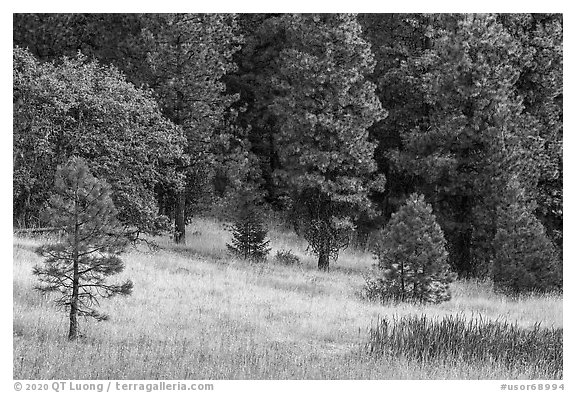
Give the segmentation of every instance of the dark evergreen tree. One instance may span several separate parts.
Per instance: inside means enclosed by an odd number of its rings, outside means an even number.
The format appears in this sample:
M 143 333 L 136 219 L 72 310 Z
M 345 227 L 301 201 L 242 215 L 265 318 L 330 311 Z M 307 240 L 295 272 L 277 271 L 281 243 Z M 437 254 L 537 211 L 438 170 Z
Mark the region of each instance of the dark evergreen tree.
M 231 244 L 227 244 L 228 250 L 237 256 L 246 259 L 251 259 L 257 261 L 264 261 L 270 250 L 268 246 L 270 240 L 266 240 L 267 232 L 261 216 L 261 212 L 255 204 L 255 199 L 250 197 L 249 193 L 243 193 L 240 198 L 240 202 L 237 207 L 236 217 L 231 228 L 232 236 Z
M 95 59 L 105 65 L 113 65 L 122 71 L 127 77 L 128 81 L 139 87 L 148 83 L 149 72 L 146 65 L 146 57 L 144 49 L 141 44 L 142 14 L 132 13 L 117 13 L 113 14 L 99 13 L 53 13 L 47 14 L 37 13 L 35 14 L 13 14 L 13 45 L 23 48 L 27 48 L 33 55 L 42 61 L 56 61 L 64 56 L 71 57 L 75 56 L 79 51 L 90 59 Z
M 117 213 L 111 198 L 111 188 L 107 183 L 92 176 L 85 161 L 78 158 L 72 158 L 66 166 L 57 169 L 54 193 L 45 212 L 51 224 L 61 229 L 64 235 L 58 243 L 44 245 L 38 248 L 37 252 L 41 257 L 46 258 L 43 265 L 36 266 L 32 272 L 41 280 L 37 289 L 43 292 L 58 292 L 61 296 L 55 300 L 56 304 L 68 311 L 70 321 L 68 338 L 72 340 L 79 337 L 78 317 L 92 317 L 100 321 L 108 319 L 107 315 L 100 312 L 94 308 L 99 305 L 99 298 L 109 298 L 116 295 L 130 295 L 133 285 L 129 280 L 121 284 L 110 284 L 106 282 L 107 277 L 122 272 L 125 266 L 118 256 L 124 249 L 127 243 L 123 235 L 121 226 L 116 217 Z
M 499 191 L 505 186 L 508 176 L 514 172 L 532 190 L 540 164 L 541 141 L 531 118 L 523 118 L 521 99 L 515 95 L 514 84 L 520 73 L 518 61 L 522 54 L 521 45 L 490 15 L 444 16 L 429 33 L 434 44 L 418 58 L 412 59 L 404 71 L 417 74 L 426 110 L 426 120 L 402 135 L 402 145 L 393 159 L 394 165 L 406 174 L 412 175 L 414 188 L 429 197 L 448 241 L 451 264 L 461 276 L 481 276 L 487 273 L 493 253 L 492 241 L 496 231 L 495 225 Z
M 423 197 L 413 193 L 398 212 L 393 214 L 391 220 L 379 235 L 378 242 L 373 250 L 378 261 L 376 277 L 368 280 L 369 288 L 373 297 L 375 295 L 383 299 L 388 298 L 401 301 L 410 300 L 435 303 L 450 300 L 449 284 L 453 279 L 447 260 L 446 242 L 443 233 L 432 212 L 432 207 L 424 201 Z
M 563 127 L 563 25 L 562 14 L 498 14 L 498 21 L 522 44 L 523 54 L 519 60 L 522 71 L 514 85 L 518 95 L 523 96 L 523 117 L 532 116 L 536 121 L 535 127 L 538 131 L 538 136 L 542 139 L 541 160 L 542 164 L 537 173 L 538 177 L 535 195 L 537 205 L 534 213 L 546 228 L 548 237 L 554 242 L 558 251 L 562 255 L 563 193 L 563 164 L 562 149 Z
M 275 173 L 281 166 L 278 151 L 277 135 L 279 127 L 279 119 L 271 108 L 277 92 L 276 76 L 278 72 L 280 52 L 288 45 L 284 21 L 281 15 L 275 14 L 238 14 L 238 20 L 239 30 L 244 40 L 241 50 L 234 54 L 234 60 L 238 66 L 237 70 L 225 76 L 226 84 L 229 91 L 239 95 L 239 100 L 233 105 L 238 111 L 236 122 L 241 128 L 246 130 L 246 137 L 252 154 L 256 159 L 255 163 L 260 174 L 260 185 L 266 202 L 278 209 L 286 208 L 286 198 L 288 194 L 276 178 Z
M 431 108 L 426 102 L 425 90 L 421 77 L 426 71 L 426 63 L 421 60 L 425 51 L 431 49 L 433 42 L 431 33 L 439 23 L 437 15 L 425 14 L 361 14 L 358 19 L 362 25 L 363 34 L 370 43 L 376 63 L 374 70 L 367 78 L 377 85 L 376 93 L 383 106 L 388 112 L 388 116 L 369 128 L 370 137 L 376 144 L 374 156 L 378 169 L 386 178 L 386 188 L 384 193 L 375 193 L 370 197 L 378 206 L 383 217 L 380 222 L 389 220 L 392 213 L 398 210 L 409 194 L 417 190 L 423 192 L 420 179 L 411 172 L 402 170 L 396 161 L 397 152 L 404 150 L 404 142 L 403 138 L 408 131 L 417 127 L 428 128 L 429 116 Z M 377 223 L 366 222 L 370 227 Z
M 372 78 L 378 87 L 377 94 L 390 115 L 370 128 L 370 134 L 378 143 L 375 153 L 378 171 L 386 175 L 386 193 L 374 195 L 386 219 L 408 192 L 417 191 L 424 194 L 432 204 L 448 241 L 451 263 L 462 276 L 487 276 L 494 253 L 493 247 L 500 193 L 511 176 L 517 175 L 529 199 L 537 202 L 535 214 L 545 224 L 549 236 L 561 245 L 562 201 L 562 15 L 526 14 L 473 15 L 469 14 L 389 14 L 360 16 L 366 36 L 371 42 L 377 63 Z
M 534 215 L 527 203 L 524 191 L 516 179 L 512 179 L 507 186 L 504 193 L 504 202 L 498 210 L 498 229 L 494 239 L 495 257 L 492 275 L 495 287 L 499 290 L 516 294 L 534 291 L 541 292 L 562 288 L 561 275 L 562 266 L 553 244 L 546 235 L 545 227 Z
M 361 29 L 355 15 L 341 14 L 283 15 L 282 20 L 288 45 L 280 53 L 278 73 L 272 77 L 278 90 L 271 108 L 278 120 L 278 129 L 275 138 L 280 166 L 273 174 L 290 194 L 294 206 L 299 208 L 300 231 L 318 256 L 318 269 L 328 270 L 330 259 L 334 259 L 345 243 L 346 233 L 354 228 L 353 219 L 359 212 L 369 210 L 371 206 L 367 196 L 372 186 L 382 186 L 382 180 L 371 176 L 376 168 L 373 159 L 374 145 L 368 141 L 368 127 L 385 115 L 374 92 L 375 86 L 364 78 L 373 70 L 374 62 L 369 44 L 361 38 Z
M 235 16 L 231 14 L 149 14 L 142 17 L 143 45 L 146 49 L 150 75 L 149 82 L 165 115 L 184 131 L 187 141 L 184 151 L 189 159 L 189 164 L 180 168 L 180 172 L 186 177 L 186 184 L 180 187 L 163 189 L 174 203 L 175 229 L 175 242 L 185 243 L 186 222 L 190 219 L 192 210 L 190 206 L 210 191 L 215 168 L 214 145 L 218 139 L 218 133 L 224 126 L 225 115 L 227 110 L 238 97 L 226 94 L 222 77 L 235 68 L 231 55 L 238 49 L 239 39 L 235 31 Z

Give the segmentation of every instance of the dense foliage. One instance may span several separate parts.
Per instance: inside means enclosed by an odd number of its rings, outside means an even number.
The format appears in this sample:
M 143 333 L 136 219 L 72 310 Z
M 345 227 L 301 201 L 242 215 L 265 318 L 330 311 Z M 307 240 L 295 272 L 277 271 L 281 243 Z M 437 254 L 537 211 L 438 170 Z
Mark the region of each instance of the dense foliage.
M 118 295 L 130 295 L 133 285 L 129 280 L 119 284 L 110 284 L 106 282 L 107 277 L 122 272 L 125 266 L 118 256 L 127 245 L 120 223 L 116 218 L 117 212 L 111 199 L 111 188 L 107 183 L 92 176 L 85 161 L 78 158 L 73 158 L 64 166 L 59 166 L 56 173 L 54 193 L 47 208 L 44 212 L 52 225 L 61 229 L 63 234 L 60 241 L 39 247 L 37 253 L 45 259 L 43 264 L 35 267 L 33 273 L 39 277 L 40 285 L 36 288 L 43 292 L 58 292 L 61 296 L 55 300 L 56 304 L 69 312 L 70 323 L 68 336 L 71 340 L 79 337 L 78 317 L 91 317 L 100 321 L 108 319 L 107 315 L 96 310 L 100 298 L 108 298 Z
M 462 277 L 493 277 L 502 247 L 514 247 L 527 232 L 536 233 L 549 250 L 550 266 L 561 266 L 562 248 L 563 19 L 561 14 L 229 14 L 14 14 L 14 224 L 32 226 L 43 203 L 49 198 L 55 168 L 73 154 L 85 157 L 96 175 L 110 183 L 121 221 L 150 232 L 160 227 L 159 216 L 166 216 L 175 227 L 175 241 L 184 242 L 186 221 L 196 212 L 209 210 L 222 196 L 234 200 L 238 189 L 249 188 L 288 219 L 318 257 L 318 266 L 325 270 L 352 238 L 366 241 L 376 229 L 384 226 L 414 191 L 423 195 L 432 206 L 445 238 L 449 265 Z M 501 192 L 513 181 L 523 190 L 522 208 L 531 218 L 517 223 L 526 229 L 508 230 L 511 201 Z M 133 86 L 149 88 L 152 94 Z
M 524 192 L 518 181 L 512 180 L 504 190 L 504 197 L 508 202 L 499 208 L 498 214 L 497 231 L 494 241 L 494 246 L 496 251 L 492 276 L 496 288 L 514 294 L 529 292 L 543 292 L 562 288 L 561 277 L 561 271 L 562 267 L 559 263 L 554 246 L 547 236 L 543 224 L 537 220 L 532 211 L 526 204 Z
M 451 265 L 460 275 L 488 277 L 495 254 L 494 241 L 499 206 L 503 204 L 500 192 L 511 178 L 518 177 L 530 201 L 536 203 L 536 215 L 546 228 L 546 234 L 561 252 L 562 138 L 562 21 L 559 15 L 522 14 L 492 15 L 403 15 L 385 15 L 362 15 L 361 20 L 367 36 L 371 39 L 378 64 L 372 77 L 379 87 L 379 97 L 390 115 L 371 129 L 372 136 L 380 142 L 375 155 L 379 168 L 387 177 L 387 191 L 375 198 L 387 220 L 410 192 L 417 191 L 425 195 L 432 204 L 447 239 Z
M 165 217 L 159 216 L 154 190 L 160 182 L 182 183 L 174 168 L 182 162 L 184 139 L 180 130 L 162 116 L 156 102 L 149 92 L 138 89 L 125 80 L 124 76 L 114 67 L 103 67 L 79 54 L 73 58 L 65 58 L 59 63 L 40 63 L 26 50 L 15 48 L 13 63 L 14 80 L 13 93 L 14 97 L 13 128 L 14 147 L 13 152 L 14 174 L 14 221 L 24 226 L 43 224 L 38 213 L 53 191 L 53 181 L 57 166 L 65 164 L 73 156 L 84 157 L 94 175 L 110 184 L 113 191 L 112 197 L 118 210 L 118 218 L 135 233 L 139 231 L 155 233 L 166 225 Z
M 277 94 L 272 100 L 270 110 L 279 123 L 274 136 L 280 167 L 272 173 L 282 187 L 290 189 L 288 196 L 297 207 L 301 232 L 318 258 L 318 268 L 328 270 L 330 257 L 335 259 L 346 240 L 346 233 L 354 228 L 351 218 L 358 212 L 368 209 L 370 205 L 367 195 L 375 165 L 372 159 L 374 145 L 369 142 L 367 128 L 384 115 L 373 84 L 365 80 L 365 75 L 371 72 L 374 62 L 368 43 L 362 38 L 360 26 L 352 15 L 326 15 L 318 16 L 284 15 L 280 20 L 287 41 L 278 56 L 277 71 L 268 82 L 276 87 Z
M 221 78 L 234 67 L 231 57 L 236 49 L 237 39 L 234 34 L 234 15 L 202 14 L 152 14 L 142 16 L 142 43 L 146 55 L 148 70 L 148 82 L 154 89 L 155 95 L 165 116 L 183 130 L 186 140 L 184 151 L 190 161 L 177 170 L 185 176 L 185 184 L 181 187 L 165 184 L 160 189 L 161 208 L 173 215 L 175 219 L 175 239 L 177 243 L 184 243 L 186 224 L 192 213 L 192 207 L 197 199 L 205 196 L 215 169 L 213 152 L 219 141 L 217 134 L 218 128 L 223 126 L 225 111 L 236 98 L 225 93 L 226 87 Z

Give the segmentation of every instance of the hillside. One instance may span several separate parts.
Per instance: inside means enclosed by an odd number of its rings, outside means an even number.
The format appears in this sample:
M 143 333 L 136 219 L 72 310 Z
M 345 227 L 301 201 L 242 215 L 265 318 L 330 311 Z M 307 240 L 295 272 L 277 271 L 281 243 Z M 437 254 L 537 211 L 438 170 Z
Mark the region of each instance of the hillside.
M 196 220 L 188 229 L 187 246 L 173 246 L 167 238 L 159 240 L 161 250 L 153 251 L 145 247 L 134 249 L 124 256 L 127 268 L 120 276 L 134 280 L 133 296 L 102 301 L 102 309 L 113 316 L 109 322 L 80 321 L 84 338 L 75 343 L 66 340 L 67 316 L 54 308 L 47 298 L 32 289 L 36 281 L 30 269 L 41 260 L 32 251 L 42 240 L 14 238 L 14 379 L 358 379 L 526 379 L 538 377 L 525 369 L 503 369 L 490 364 L 460 365 L 424 364 L 404 359 L 374 359 L 365 350 L 369 329 L 379 316 L 426 315 L 432 317 L 460 313 L 468 317 L 479 314 L 484 318 L 506 320 L 527 328 L 539 322 L 544 326 L 562 327 L 562 296 L 526 296 L 516 300 L 494 294 L 487 283 L 458 281 L 452 285 L 453 299 L 440 305 L 380 305 L 362 300 L 363 274 L 368 272 L 373 262 L 370 255 L 348 250 L 342 254 L 329 273 L 318 272 L 313 257 L 306 255 L 305 244 L 293 236 L 276 229 L 270 232 L 272 250 L 267 264 L 254 264 L 229 258 L 224 248 L 229 235 L 220 224 L 207 220 Z M 290 249 L 302 258 L 302 266 L 284 266 L 274 262 L 273 257 L 277 249 Z

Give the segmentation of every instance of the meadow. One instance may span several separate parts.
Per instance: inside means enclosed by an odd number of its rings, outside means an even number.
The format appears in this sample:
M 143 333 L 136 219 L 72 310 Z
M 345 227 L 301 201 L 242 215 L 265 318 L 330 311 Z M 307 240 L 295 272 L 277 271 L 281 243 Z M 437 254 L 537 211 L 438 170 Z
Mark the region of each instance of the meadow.
M 15 237 L 13 249 L 13 375 L 15 379 L 533 379 L 562 378 L 562 372 L 554 374 L 529 365 L 512 366 L 496 361 L 457 357 L 451 363 L 439 358 L 422 359 L 403 355 L 399 352 L 377 356 L 370 352 L 370 338 L 383 322 L 422 317 L 439 321 L 445 317 L 470 321 L 480 316 L 483 321 L 505 322 L 519 329 L 531 329 L 538 323 L 540 329 L 562 328 L 562 295 L 534 295 L 512 298 L 493 293 L 490 283 L 475 281 L 458 281 L 452 284 L 452 300 L 438 305 L 399 304 L 381 304 L 369 302 L 362 297 L 364 278 L 374 262 L 369 253 L 345 250 L 327 273 L 317 271 L 315 258 L 306 252 L 306 243 L 281 228 L 272 228 L 269 234 L 272 248 L 268 263 L 258 264 L 232 258 L 225 250 L 229 235 L 222 223 L 201 218 L 188 226 L 187 246 L 174 246 L 168 237 L 157 239 L 160 249 L 152 250 L 143 245 L 128 251 L 123 258 L 127 268 L 117 279 L 130 278 L 134 283 L 133 295 L 103 301 L 101 309 L 111 315 L 110 321 L 100 323 L 81 319 L 81 330 L 85 337 L 73 343 L 67 341 L 68 315 L 55 309 L 49 297 L 34 290 L 36 279 L 31 272 L 34 265 L 42 262 L 33 250 L 46 239 Z M 291 250 L 303 260 L 301 265 L 287 266 L 274 262 L 276 250 Z

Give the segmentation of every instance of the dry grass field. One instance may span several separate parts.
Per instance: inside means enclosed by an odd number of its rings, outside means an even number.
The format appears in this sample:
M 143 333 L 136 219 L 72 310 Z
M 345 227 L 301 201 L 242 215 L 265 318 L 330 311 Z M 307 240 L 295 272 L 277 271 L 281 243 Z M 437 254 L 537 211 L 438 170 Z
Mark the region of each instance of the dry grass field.
M 178 247 L 171 244 L 168 238 L 158 240 L 161 250 L 153 251 L 145 247 L 130 250 L 124 257 L 127 269 L 120 276 L 134 280 L 133 296 L 102 301 L 102 309 L 113 317 L 108 322 L 80 321 L 84 338 L 72 344 L 66 339 L 68 316 L 54 308 L 49 298 L 33 290 L 35 278 L 30 271 L 40 260 L 33 251 L 43 240 L 14 238 L 13 283 L 14 304 L 13 335 L 14 379 L 528 379 L 545 377 L 527 367 L 507 368 L 486 361 L 480 364 L 421 362 L 403 358 L 373 357 L 366 350 L 369 330 L 381 316 L 423 315 L 437 317 L 456 314 L 517 322 L 520 327 L 530 327 L 540 322 L 542 326 L 562 327 L 562 296 L 529 296 L 519 299 L 512 299 L 493 293 L 488 283 L 459 281 L 452 285 L 453 297 L 451 301 L 438 305 L 383 305 L 364 301 L 360 295 L 366 274 L 373 262 L 369 254 L 346 250 L 328 273 L 317 272 L 314 258 L 306 254 L 304 242 L 278 229 L 270 232 L 272 250 L 267 264 L 253 264 L 231 258 L 226 252 L 227 233 L 220 224 L 210 220 L 196 220 L 188 229 L 187 246 Z M 278 249 L 289 249 L 302 258 L 302 266 L 286 266 L 275 263 L 272 257 Z

